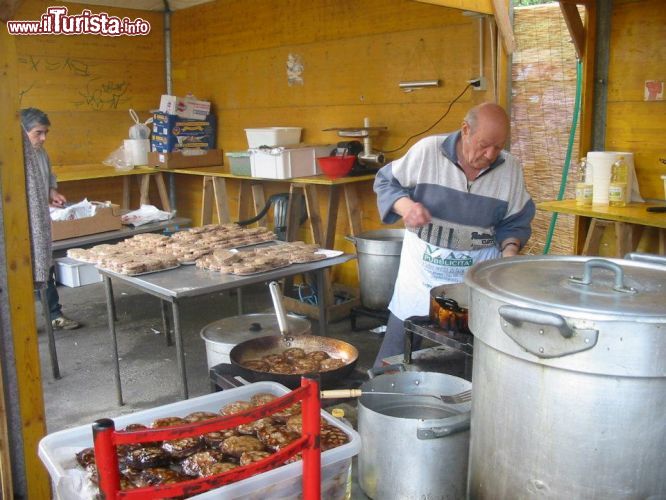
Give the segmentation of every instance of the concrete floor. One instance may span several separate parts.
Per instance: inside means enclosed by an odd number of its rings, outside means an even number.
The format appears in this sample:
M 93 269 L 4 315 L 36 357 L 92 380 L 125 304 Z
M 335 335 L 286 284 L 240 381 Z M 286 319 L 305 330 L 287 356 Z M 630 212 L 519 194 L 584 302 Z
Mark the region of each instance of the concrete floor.
M 84 323 L 81 329 L 56 332 L 57 349 L 62 379 L 52 379 L 47 340 L 41 321 L 41 310 L 38 303 L 39 344 L 48 433 L 92 422 L 99 418 L 117 416 L 174 402 L 181 399 L 174 346 L 167 346 L 161 322 L 159 300 L 120 284 L 114 284 L 118 318 L 117 329 L 123 391 L 125 406 L 117 406 L 113 376 L 111 340 L 108 331 L 104 289 L 101 283 L 77 288 L 58 287 L 65 315 Z M 182 303 L 181 312 L 189 391 L 191 397 L 208 394 L 210 390 L 204 342 L 199 335 L 201 328 L 217 319 L 237 315 L 236 297 L 228 294 L 218 294 Z M 348 319 L 329 325 L 329 335 L 354 344 L 360 352 L 356 375 L 363 373 L 372 365 L 382 337 L 367 330 L 352 332 Z M 244 289 L 244 313 L 273 312 L 267 285 L 258 285 Z M 348 418 L 355 426 L 355 400 L 344 404 Z M 360 317 L 359 326 L 369 328 L 377 326 L 376 320 Z M 366 498 L 355 483 L 353 498 Z M 313 331 L 317 331 L 317 323 L 313 322 Z

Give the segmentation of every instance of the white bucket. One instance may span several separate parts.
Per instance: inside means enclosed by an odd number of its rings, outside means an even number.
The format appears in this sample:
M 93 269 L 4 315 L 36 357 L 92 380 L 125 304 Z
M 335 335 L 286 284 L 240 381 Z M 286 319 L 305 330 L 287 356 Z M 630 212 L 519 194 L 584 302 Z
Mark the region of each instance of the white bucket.
M 127 156 L 133 165 L 147 165 L 148 161 L 148 153 L 150 149 L 150 141 L 147 139 L 124 139 L 124 147 L 127 153 Z

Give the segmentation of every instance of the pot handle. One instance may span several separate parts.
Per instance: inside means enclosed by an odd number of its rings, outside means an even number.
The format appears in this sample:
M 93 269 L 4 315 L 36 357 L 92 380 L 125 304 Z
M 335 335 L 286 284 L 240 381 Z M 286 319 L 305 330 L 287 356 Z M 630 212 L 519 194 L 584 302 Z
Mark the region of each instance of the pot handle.
M 348 235 L 343 237 L 348 241 L 349 241 L 355 245 L 356 245 L 356 238 L 354 236 L 350 236 Z
M 624 259 L 629 260 L 651 264 L 666 266 L 666 257 L 657 255 L 644 253 L 633 252 L 631 253 L 627 253 L 624 257 Z
M 435 420 L 425 420 L 420 423 L 417 429 L 417 438 L 420 440 L 427 440 L 445 437 L 461 432 L 466 431 L 470 429 L 471 412 L 466 412 L 455 416 L 446 418 L 446 425 L 432 425 L 428 426 L 428 424 L 441 423 L 441 421 Z
M 377 376 L 383 374 L 387 372 L 399 371 L 400 372 L 405 372 L 406 370 L 403 364 L 395 364 L 379 367 L 374 367 L 367 370 L 367 373 L 370 379 L 372 379 Z
M 590 285 L 592 282 L 592 268 L 596 267 L 600 268 L 604 268 L 615 272 L 615 282 L 613 288 L 613 290 L 624 293 L 636 293 L 636 289 L 632 287 L 626 287 L 624 284 L 624 272 L 621 266 L 613 262 L 603 259 L 589 259 L 584 266 L 584 274 L 582 278 L 572 276 L 568 279 L 571 283 L 583 285 Z
M 598 337 L 598 330 L 573 328 L 569 326 L 564 318 L 558 314 L 510 305 L 505 305 L 500 307 L 498 311 L 501 318 L 501 328 L 509 337 L 521 347 L 532 354 L 540 358 L 553 358 L 560 357 L 590 349 L 596 345 Z

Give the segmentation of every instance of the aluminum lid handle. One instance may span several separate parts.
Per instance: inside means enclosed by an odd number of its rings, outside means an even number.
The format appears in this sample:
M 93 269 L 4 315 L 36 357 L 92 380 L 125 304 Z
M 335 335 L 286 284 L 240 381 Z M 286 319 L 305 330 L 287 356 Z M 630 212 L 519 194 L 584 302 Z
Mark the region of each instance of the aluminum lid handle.
M 621 266 L 613 262 L 603 259 L 589 259 L 584 266 L 584 273 L 582 278 L 573 276 L 568 279 L 572 283 L 582 285 L 590 285 L 592 282 L 592 268 L 601 268 L 613 271 L 615 274 L 615 282 L 613 288 L 614 291 L 625 293 L 636 293 L 636 288 L 624 286 L 624 271 Z
M 584 351 L 590 349 L 596 345 L 598 337 L 598 330 L 583 328 L 572 328 L 562 316 L 554 313 L 510 305 L 504 305 L 499 307 L 498 311 L 501 318 L 501 328 L 514 342 L 531 354 L 544 359 L 560 357 Z

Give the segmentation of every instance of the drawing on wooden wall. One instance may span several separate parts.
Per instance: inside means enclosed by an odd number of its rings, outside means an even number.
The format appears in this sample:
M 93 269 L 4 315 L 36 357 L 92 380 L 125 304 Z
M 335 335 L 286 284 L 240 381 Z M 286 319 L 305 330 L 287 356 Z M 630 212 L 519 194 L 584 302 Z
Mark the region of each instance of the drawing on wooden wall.
M 664 99 L 664 82 L 655 80 L 645 80 L 644 99 L 646 101 L 660 101 Z
M 304 83 L 302 76 L 304 68 L 304 64 L 300 55 L 293 54 L 289 53 L 286 65 L 287 66 L 287 70 L 288 86 L 303 85 Z
M 105 110 L 116 110 L 121 102 L 129 101 L 129 82 L 122 79 L 112 80 L 94 73 L 95 66 L 83 60 L 69 57 L 43 57 L 30 55 L 19 58 L 19 64 L 27 65 L 27 82 L 19 91 L 19 102 L 22 103 L 24 97 L 29 94 L 38 92 L 42 81 L 50 81 L 46 74 L 60 73 L 68 77 L 72 76 L 80 78 L 81 84 L 72 89 L 75 96 L 71 102 L 73 106 L 90 108 L 98 111 Z

